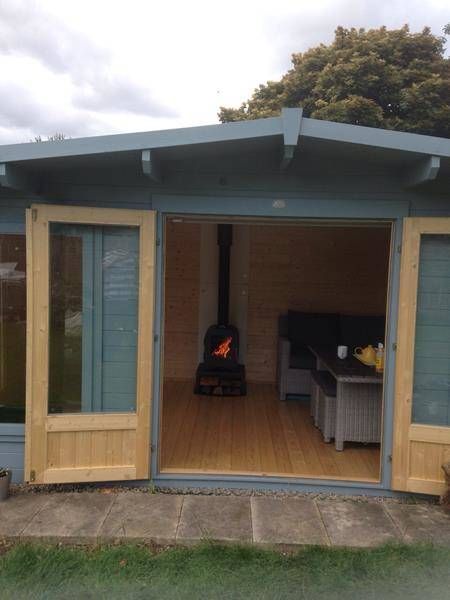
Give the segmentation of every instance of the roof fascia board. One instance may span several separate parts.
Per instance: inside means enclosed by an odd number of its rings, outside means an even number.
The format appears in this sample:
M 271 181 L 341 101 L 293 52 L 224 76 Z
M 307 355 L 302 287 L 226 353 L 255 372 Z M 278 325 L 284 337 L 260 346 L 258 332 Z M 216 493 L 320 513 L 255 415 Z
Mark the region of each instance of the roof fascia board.
M 304 118 L 302 122 L 301 136 L 319 139 L 395 150 L 446 157 L 450 157 L 450 139 L 403 132 L 393 131 L 375 128 Z
M 413 187 L 436 179 L 440 166 L 440 157 L 432 155 L 424 157 L 410 168 L 405 174 L 404 183 L 406 187 Z
M 291 163 L 298 145 L 302 121 L 303 109 L 301 108 L 283 108 L 281 114 L 283 130 L 283 142 L 284 140 L 283 154 L 280 165 L 280 170 L 286 170 Z
M 59 141 L 8 145 L 0 146 L 0 161 L 5 162 L 86 155 L 115 152 L 130 151 L 181 146 L 269 137 L 282 135 L 282 121 L 280 117 L 213 125 L 157 131 L 70 139 Z

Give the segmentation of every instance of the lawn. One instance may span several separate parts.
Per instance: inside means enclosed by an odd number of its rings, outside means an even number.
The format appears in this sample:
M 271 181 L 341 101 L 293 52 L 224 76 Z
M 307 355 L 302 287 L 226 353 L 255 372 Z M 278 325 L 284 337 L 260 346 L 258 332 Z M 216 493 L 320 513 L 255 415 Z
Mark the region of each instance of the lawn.
M 245 547 L 227 547 L 205 544 L 189 549 L 177 548 L 156 552 L 144 547 L 125 545 L 87 550 L 71 548 L 16 545 L 0 556 L 0 598 L 5 599 L 20 599 L 123 598 L 188 599 L 202 598 L 289 599 L 383 599 L 400 598 L 432 600 L 450 598 L 450 549 L 427 546 L 388 546 L 374 550 L 357 550 L 306 548 L 291 555 Z

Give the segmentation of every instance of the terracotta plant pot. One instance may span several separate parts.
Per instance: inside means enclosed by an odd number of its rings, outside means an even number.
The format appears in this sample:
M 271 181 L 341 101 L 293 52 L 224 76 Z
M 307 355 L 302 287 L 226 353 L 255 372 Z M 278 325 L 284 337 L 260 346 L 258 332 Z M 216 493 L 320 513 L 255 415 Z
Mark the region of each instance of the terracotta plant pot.
M 12 472 L 10 469 L 0 469 L 0 502 L 5 500 L 8 498 Z

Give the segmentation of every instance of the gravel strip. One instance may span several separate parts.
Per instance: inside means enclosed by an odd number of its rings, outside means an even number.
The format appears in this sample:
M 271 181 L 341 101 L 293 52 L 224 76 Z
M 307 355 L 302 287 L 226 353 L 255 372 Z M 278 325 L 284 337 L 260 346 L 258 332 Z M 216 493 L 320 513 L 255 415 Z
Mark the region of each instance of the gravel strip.
M 22 484 L 11 486 L 11 495 L 50 493 L 52 494 L 73 492 L 78 493 L 93 493 L 114 494 L 126 492 L 143 493 L 152 493 L 186 495 L 205 495 L 253 497 L 266 496 L 276 498 L 289 498 L 293 497 L 308 498 L 318 500 L 333 500 L 372 503 L 391 502 L 405 504 L 438 504 L 438 498 L 429 498 L 413 496 L 400 496 L 395 498 L 382 496 L 344 495 L 326 492 L 304 492 L 292 490 L 270 490 L 227 488 L 217 488 L 189 487 L 173 488 L 159 487 L 152 484 L 145 484 L 137 486 L 102 484 L 68 484 L 34 485 Z

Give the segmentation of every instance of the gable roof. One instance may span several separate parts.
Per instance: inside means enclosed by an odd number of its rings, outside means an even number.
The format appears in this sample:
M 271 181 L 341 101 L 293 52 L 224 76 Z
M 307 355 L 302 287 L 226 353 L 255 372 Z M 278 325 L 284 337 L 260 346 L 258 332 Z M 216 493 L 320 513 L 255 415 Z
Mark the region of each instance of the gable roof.
M 303 139 L 321 140 L 437 157 L 450 158 L 450 139 L 367 127 L 306 118 L 302 118 L 302 109 L 283 109 L 280 116 L 254 120 L 177 129 L 87 137 L 37 143 L 33 142 L 20 144 L 0 145 L 0 162 L 10 162 L 52 158 L 143 150 L 151 150 L 256 139 L 278 139 L 286 146 L 294 146 L 301 145 Z
M 252 156 L 261 157 L 265 151 L 278 156 L 278 170 L 285 171 L 296 157 L 297 166 L 306 154 L 332 161 L 336 158 L 361 164 L 381 162 L 396 170 L 404 187 L 413 187 L 442 178 L 447 182 L 450 174 L 450 139 L 304 118 L 302 108 L 284 108 L 278 117 L 186 128 L 90 137 L 35 143 L 0 145 L 0 186 L 34 192 L 41 187 L 38 182 L 56 170 L 70 168 L 78 170 L 107 167 L 119 168 L 131 162 L 135 171 L 137 164 L 141 175 L 158 184 L 164 181 L 163 171 L 167 161 L 199 158 L 203 160 L 214 157 L 218 160 L 228 155 L 241 156 L 250 152 Z

